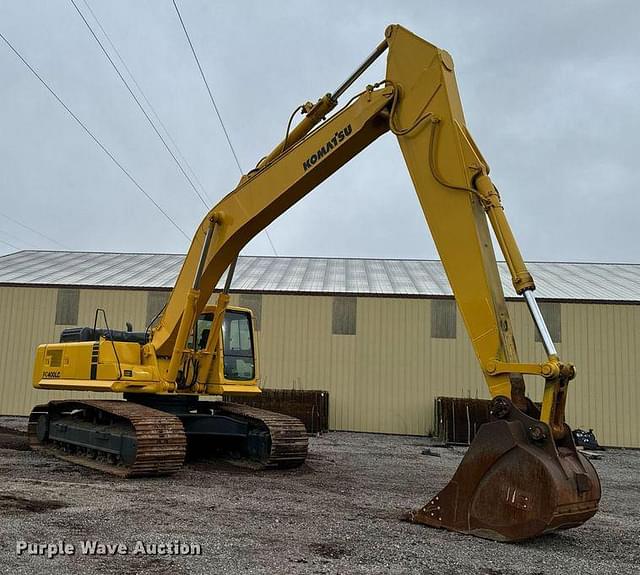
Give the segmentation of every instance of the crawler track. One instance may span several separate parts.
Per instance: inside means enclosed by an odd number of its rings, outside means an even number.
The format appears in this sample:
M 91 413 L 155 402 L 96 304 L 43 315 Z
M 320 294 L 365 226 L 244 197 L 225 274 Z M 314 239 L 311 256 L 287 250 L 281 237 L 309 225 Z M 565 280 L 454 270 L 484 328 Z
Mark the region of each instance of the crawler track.
M 28 428 L 29 442 L 32 449 L 45 452 L 63 460 L 121 477 L 164 476 L 177 472 L 183 466 L 187 445 L 187 437 L 179 413 L 175 414 L 131 401 L 107 400 L 86 400 L 82 401 L 54 401 L 35 407 L 30 415 Z M 214 402 L 197 402 L 198 412 L 207 412 L 207 417 L 232 418 L 243 423 L 247 432 L 245 445 L 238 451 L 236 443 L 228 445 L 229 454 L 224 451 L 227 447 L 223 436 L 215 437 L 216 455 L 220 454 L 220 445 L 224 446 L 222 456 L 238 456 L 249 460 L 263 468 L 289 468 L 301 465 L 307 459 L 308 439 L 304 425 L 296 418 L 244 405 L 218 401 Z
M 182 467 L 186 450 L 186 437 L 180 419 L 170 414 L 134 403 L 115 400 L 55 401 L 35 407 L 29 418 L 29 439 L 33 449 L 46 451 L 61 459 L 122 477 L 161 476 L 173 474 Z M 100 445 L 118 439 L 132 447 L 126 455 Z M 79 429 L 94 437 L 93 442 L 71 437 L 66 440 L 70 428 Z
M 296 467 L 304 463 L 308 452 L 308 436 L 304 424 L 296 418 L 273 412 L 241 404 L 226 402 L 210 402 L 216 412 L 243 418 L 257 429 L 261 429 L 268 432 L 270 437 L 270 446 L 268 458 L 258 462 L 268 468 L 287 468 Z

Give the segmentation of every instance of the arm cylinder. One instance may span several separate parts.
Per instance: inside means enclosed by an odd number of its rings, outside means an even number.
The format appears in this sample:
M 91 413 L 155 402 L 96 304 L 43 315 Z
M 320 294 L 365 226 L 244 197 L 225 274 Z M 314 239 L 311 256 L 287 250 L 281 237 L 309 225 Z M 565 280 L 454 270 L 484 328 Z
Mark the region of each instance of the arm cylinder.
M 331 99 L 337 102 L 338 98 L 350 87 L 379 56 L 383 54 L 388 47 L 388 44 L 385 38 L 375 49 L 357 69 L 337 88 L 331 96 Z
M 261 168 L 270 163 L 278 156 L 303 138 L 336 107 L 340 96 L 345 92 L 388 47 L 387 41 L 383 40 L 356 70 L 331 94 L 327 94 L 318 100 L 318 101 L 307 113 L 302 121 L 288 134 L 286 138 L 275 147 L 269 155 L 259 162 L 257 168 Z
M 303 138 L 330 112 L 336 107 L 337 101 L 333 100 L 330 94 L 326 94 L 317 102 L 305 116 L 291 131 L 284 140 L 275 147 L 270 154 L 258 163 L 257 168 L 258 169 L 270 164 L 274 159 Z

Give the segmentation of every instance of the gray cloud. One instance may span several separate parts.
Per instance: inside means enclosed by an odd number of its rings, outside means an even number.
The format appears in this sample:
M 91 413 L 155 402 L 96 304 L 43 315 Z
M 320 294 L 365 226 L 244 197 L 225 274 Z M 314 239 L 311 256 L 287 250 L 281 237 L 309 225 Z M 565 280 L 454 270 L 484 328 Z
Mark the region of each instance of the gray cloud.
M 397 22 L 453 53 L 468 124 L 490 165 L 525 257 L 536 260 L 637 261 L 639 197 L 636 191 L 635 140 L 640 118 L 636 101 L 640 92 L 638 10 L 636 2 L 381 2 L 213 2 L 182 0 L 179 4 L 245 171 L 281 139 L 292 108 L 334 89 L 381 39 L 386 24 Z M 187 243 L 86 136 L 4 45 L 0 45 L 3 89 L 0 93 L 0 184 L 1 210 L 76 250 L 185 252 Z M 205 210 L 122 85 L 69 2 L 0 2 L 0 29 L 145 188 L 190 235 Z M 386 135 L 268 228 L 279 254 L 296 255 L 432 258 L 436 256 L 394 137 Z M 88 0 L 214 201 L 234 188 L 239 176 L 169 0 L 132 2 Z M 0 239 L 24 247 L 56 248 L 0 216 Z M 270 246 L 262 234 L 247 247 L 246 254 L 270 254 Z M 382 61 L 363 78 L 360 86 L 383 77 Z M 0 254 L 12 250 L 0 242 Z

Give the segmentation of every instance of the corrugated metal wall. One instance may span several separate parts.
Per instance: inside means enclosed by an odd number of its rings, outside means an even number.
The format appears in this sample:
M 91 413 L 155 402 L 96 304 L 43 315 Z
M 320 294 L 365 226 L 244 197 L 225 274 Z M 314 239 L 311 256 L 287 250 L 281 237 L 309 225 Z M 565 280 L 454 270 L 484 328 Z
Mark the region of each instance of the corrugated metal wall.
M 357 298 L 357 335 L 332 335 L 332 298 L 325 296 L 296 296 L 264 295 L 262 303 L 262 329 L 259 335 L 264 388 L 326 389 L 331 393 L 330 428 L 374 432 L 424 434 L 434 429 L 433 401 L 436 396 L 448 396 L 490 398 L 459 314 L 457 320 L 457 337 L 453 339 L 431 339 L 431 299 Z M 561 303 L 561 342 L 556 344 L 561 357 L 576 364 L 578 375 L 571 385 L 567 411 L 568 422 L 574 427 L 594 428 L 601 444 L 634 447 L 640 447 L 640 326 L 640 305 Z M 524 302 L 508 302 L 522 361 L 543 361 L 545 357 L 541 343 L 535 342 L 535 330 Z M 541 401 L 543 380 L 527 376 L 529 395 L 536 401 Z
M 431 299 L 360 297 L 356 307 L 356 335 L 332 335 L 333 297 L 326 296 L 263 295 L 262 318 L 258 339 L 264 388 L 326 389 L 331 393 L 330 427 L 334 429 L 394 433 L 425 434 L 433 429 L 433 402 L 435 396 L 489 397 L 461 320 L 458 316 L 456 339 L 431 338 Z M 573 427 L 594 428 L 601 444 L 640 447 L 640 394 L 637 383 L 640 365 L 640 305 L 561 304 L 562 342 L 556 345 L 562 357 L 577 364 L 578 376 L 571 388 L 567 418 Z M 64 394 L 34 391 L 30 383 L 34 348 L 39 342 L 56 341 L 63 326 L 55 326 L 57 288 L 0 287 L 0 414 L 26 414 L 33 405 Z M 144 326 L 147 310 L 147 291 L 80 290 L 78 324 L 92 325 L 95 307 L 106 308 L 111 328 L 123 328 L 125 321 L 131 321 L 138 330 Z M 524 303 L 508 302 L 522 361 L 542 361 L 544 356 L 541 344 L 534 341 L 534 330 Z M 530 393 L 534 399 L 541 399 L 542 380 L 528 378 Z M 239 298 L 236 294 L 231 301 L 237 305 Z

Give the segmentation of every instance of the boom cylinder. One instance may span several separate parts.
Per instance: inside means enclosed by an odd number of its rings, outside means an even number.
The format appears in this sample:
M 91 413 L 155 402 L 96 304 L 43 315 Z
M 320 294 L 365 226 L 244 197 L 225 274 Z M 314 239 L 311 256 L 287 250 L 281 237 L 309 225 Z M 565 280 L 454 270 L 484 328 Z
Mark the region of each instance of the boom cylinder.
M 237 255 L 228 268 L 224 287 L 217 299 L 214 321 L 212 323 L 207 340 L 206 347 L 203 353 L 201 352 L 202 357 L 198 377 L 198 384 L 200 392 L 206 390 L 206 383 L 211 364 L 213 360 L 213 355 L 220 339 L 222 324 L 226 310 L 229 304 L 230 298 L 229 293 L 238 258 Z
M 234 274 L 238 259 L 238 255 L 237 257 L 233 260 L 228 269 L 224 287 L 223 290 L 224 293 L 227 294 L 229 293 Z
M 215 227 L 215 221 L 211 221 L 206 234 L 198 266 L 194 280 L 193 289 L 199 289 L 203 271 L 207 255 L 209 250 Z

